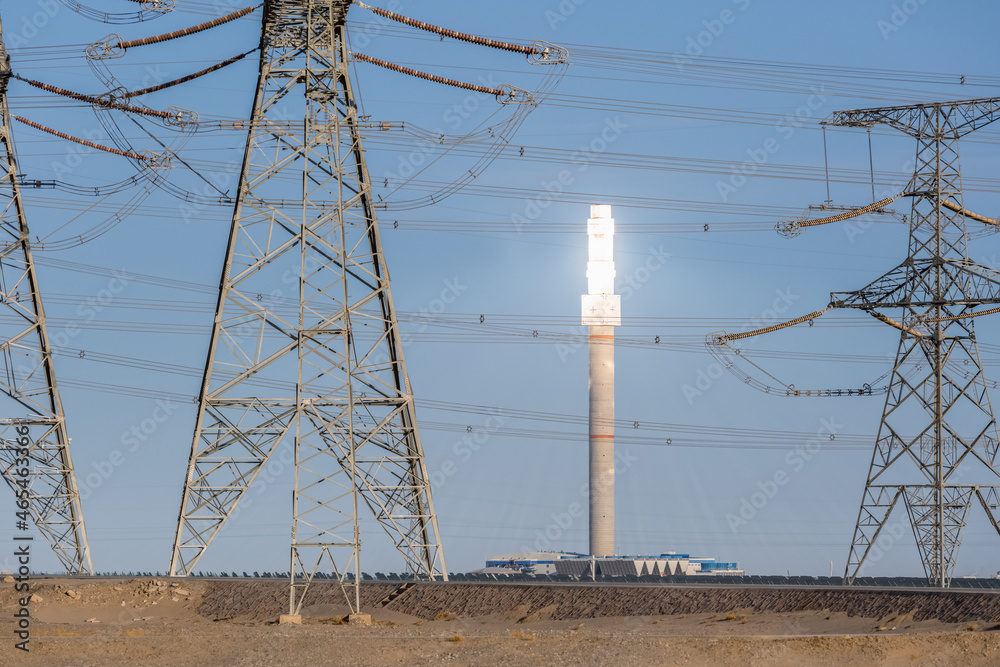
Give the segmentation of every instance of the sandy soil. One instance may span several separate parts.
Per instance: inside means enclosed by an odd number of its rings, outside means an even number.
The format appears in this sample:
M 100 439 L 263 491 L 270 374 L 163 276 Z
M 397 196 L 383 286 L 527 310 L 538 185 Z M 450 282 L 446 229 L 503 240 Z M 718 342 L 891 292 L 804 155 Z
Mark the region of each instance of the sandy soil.
M 406 607 L 405 596 L 372 613 L 374 623 L 369 628 L 343 624 L 347 609 L 335 603 L 336 595 L 316 595 L 316 603 L 305 610 L 303 625 L 277 625 L 275 616 L 239 613 L 227 617 L 226 604 L 235 612 L 246 612 L 248 598 L 255 607 L 285 604 L 284 583 L 211 582 L 167 579 L 95 580 L 56 580 L 33 581 L 30 653 L 15 650 L 12 613 L 17 607 L 12 584 L 3 585 L 0 594 L 3 613 L 0 665 L 53 666 L 129 665 L 145 666 L 234 665 L 238 666 L 321 665 L 690 665 L 779 665 L 1000 666 L 1000 623 L 987 619 L 947 623 L 929 617 L 915 621 L 913 611 L 876 617 L 819 609 L 785 612 L 737 608 L 715 613 L 602 616 L 589 605 L 583 618 L 566 618 L 559 604 L 510 604 L 491 613 L 472 614 L 420 607 L 419 616 L 392 609 Z M 373 587 L 364 597 L 381 599 L 388 587 Z M 553 599 L 586 594 L 553 590 Z M 248 591 L 256 591 L 271 602 L 256 600 Z

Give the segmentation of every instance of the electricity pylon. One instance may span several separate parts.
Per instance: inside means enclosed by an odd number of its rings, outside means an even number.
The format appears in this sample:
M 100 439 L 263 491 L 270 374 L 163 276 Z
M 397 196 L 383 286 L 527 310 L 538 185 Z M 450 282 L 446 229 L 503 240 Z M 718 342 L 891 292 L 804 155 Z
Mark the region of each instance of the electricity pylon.
M 345 19 L 352 0 L 270 0 L 264 3 L 259 77 L 198 410 L 198 414 L 169 573 L 189 575 L 270 456 L 280 447 L 294 447 L 295 471 L 291 541 L 291 613 L 297 614 L 313 577 L 322 565 L 331 567 L 354 611 L 359 610 L 360 548 L 359 514 L 366 505 L 415 574 L 430 578 L 447 576 L 382 247 L 371 199 L 371 184 L 362 148 L 357 103 L 349 77 Z
M 959 154 L 959 138 L 1000 118 L 1000 97 L 952 102 L 835 112 L 830 125 L 861 127 L 885 124 L 918 139 L 915 171 L 904 195 L 912 197 L 908 259 L 862 290 L 831 294 L 831 307 L 869 310 L 902 309 L 901 337 L 845 573 L 845 582 L 852 583 L 900 499 L 909 518 L 927 577 L 932 586 L 949 586 L 969 508 L 978 501 L 998 534 L 1000 471 L 997 467 L 998 432 L 977 347 L 972 317 L 977 306 L 1000 303 L 1000 273 L 968 260 L 966 216 L 973 217 L 963 208 Z
M 27 221 L 20 193 L 7 97 L 7 85 L 11 73 L 9 56 L 5 49 L 0 28 L 0 184 L 0 342 L 3 375 L 0 379 L 0 464 L 5 481 L 16 490 L 14 474 L 18 443 L 17 428 L 28 427 L 29 512 L 40 532 L 70 574 L 93 574 L 91 559 L 71 457 L 64 414 L 58 390 L 44 312 L 31 250 Z

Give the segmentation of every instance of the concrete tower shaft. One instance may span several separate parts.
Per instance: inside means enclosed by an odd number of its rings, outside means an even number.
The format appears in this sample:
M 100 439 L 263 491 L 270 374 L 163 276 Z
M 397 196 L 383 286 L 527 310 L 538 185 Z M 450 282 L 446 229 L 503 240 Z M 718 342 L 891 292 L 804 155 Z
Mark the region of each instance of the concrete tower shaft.
M 589 331 L 589 358 L 590 368 L 589 391 L 589 423 L 590 553 L 598 557 L 614 555 L 614 495 L 615 473 L 614 434 L 614 326 L 590 326 Z
M 589 293 L 582 296 L 582 324 L 589 328 L 589 381 L 590 553 L 595 556 L 613 556 L 615 552 L 614 529 L 614 479 L 615 475 L 614 438 L 614 327 L 620 325 L 620 296 L 613 293 L 615 273 L 613 254 L 614 221 L 610 216 L 610 205 L 593 205 L 591 209 L 591 217 L 588 221 L 589 257 L 587 272 Z

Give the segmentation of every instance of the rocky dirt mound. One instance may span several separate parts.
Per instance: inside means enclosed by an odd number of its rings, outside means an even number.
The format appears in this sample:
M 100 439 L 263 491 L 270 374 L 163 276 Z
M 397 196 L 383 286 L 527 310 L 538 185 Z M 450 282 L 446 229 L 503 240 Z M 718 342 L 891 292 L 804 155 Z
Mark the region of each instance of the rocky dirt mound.
M 153 619 L 197 619 L 196 609 L 205 583 L 194 580 L 179 581 L 166 579 L 104 579 L 60 578 L 50 579 L 40 578 L 32 581 L 30 606 L 32 618 L 49 623 L 72 623 L 83 622 L 120 624 Z M 5 609 L 14 607 L 16 591 L 11 586 L 0 589 L 0 606 Z
M 225 620 L 232 619 L 253 621 L 270 620 L 288 612 L 289 596 L 289 584 L 287 580 L 277 581 L 244 581 L 234 580 L 205 582 L 205 591 L 197 608 L 199 614 L 211 620 Z M 305 602 L 311 607 L 340 607 L 346 605 L 345 595 L 338 584 L 326 581 L 312 583 Z M 361 607 L 369 611 L 398 588 L 395 584 L 370 583 L 361 586 Z M 401 611 L 393 607 L 393 611 Z
M 481 584 L 422 584 L 413 585 L 384 608 L 432 621 L 445 613 L 466 618 L 494 616 L 543 617 L 548 620 L 711 613 L 723 613 L 738 609 L 782 613 L 828 610 L 873 619 L 909 614 L 915 621 L 934 620 L 949 623 L 973 621 L 1000 622 L 1000 593 L 967 591 L 918 591 L 820 590 L 763 588 L 576 586 Z M 204 618 L 266 620 L 286 612 L 288 596 L 287 582 L 226 582 L 205 582 L 205 591 L 197 610 Z M 309 605 L 344 605 L 344 598 L 338 585 L 319 581 L 309 590 Z M 398 588 L 392 584 L 372 583 L 362 586 L 362 608 L 372 609 Z

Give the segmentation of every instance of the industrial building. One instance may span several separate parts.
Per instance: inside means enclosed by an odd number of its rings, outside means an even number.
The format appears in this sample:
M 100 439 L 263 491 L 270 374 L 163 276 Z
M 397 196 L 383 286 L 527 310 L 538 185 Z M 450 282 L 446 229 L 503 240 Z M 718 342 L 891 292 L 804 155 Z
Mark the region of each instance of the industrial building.
M 562 552 L 523 552 L 491 556 L 486 559 L 486 571 L 497 574 L 509 570 L 512 574 L 523 573 L 542 575 L 567 575 L 572 577 L 585 578 L 596 576 L 601 577 L 656 576 L 705 576 L 718 575 L 743 576 L 744 572 L 736 562 L 718 562 L 713 558 L 693 557 L 689 554 L 670 552 L 663 553 L 658 556 L 621 556 L 595 557 L 583 554 Z

